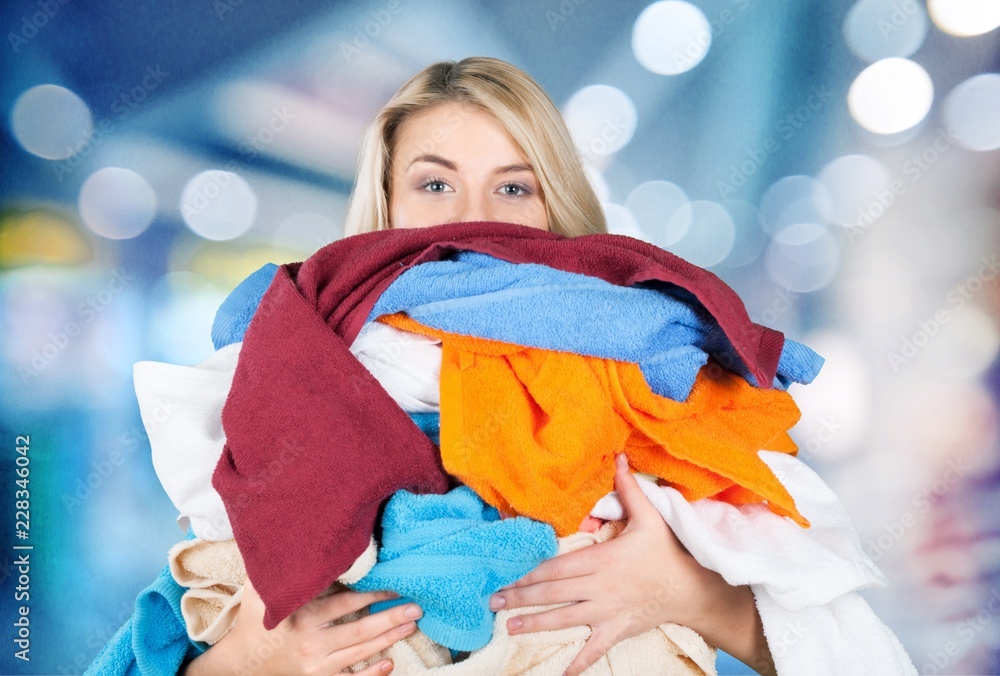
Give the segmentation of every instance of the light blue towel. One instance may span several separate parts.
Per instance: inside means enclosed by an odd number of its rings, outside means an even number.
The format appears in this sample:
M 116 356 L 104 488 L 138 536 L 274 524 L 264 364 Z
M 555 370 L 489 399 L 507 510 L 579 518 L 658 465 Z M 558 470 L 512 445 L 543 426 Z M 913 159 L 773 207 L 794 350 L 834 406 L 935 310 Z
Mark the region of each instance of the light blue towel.
M 400 274 L 379 298 L 366 320 L 403 310 L 424 324 L 447 331 L 525 345 L 638 363 L 651 389 L 658 394 L 679 401 L 686 401 L 698 372 L 710 357 L 756 386 L 760 386 L 716 322 L 691 292 L 676 286 L 640 284 L 624 288 L 594 277 L 562 271 L 539 264 L 514 264 L 476 251 L 458 251 L 450 259 L 421 263 Z M 237 286 L 217 311 L 212 333 L 216 349 L 242 339 L 250 320 L 278 267 L 268 263 Z M 815 378 L 825 360 L 807 346 L 785 338 L 772 388 L 785 389 L 793 382 L 808 383 Z
M 436 446 L 440 446 L 440 416 L 439 412 L 406 412 L 417 426 L 430 440 Z
M 402 310 L 425 325 L 447 331 L 523 345 L 638 363 L 652 391 L 678 401 L 686 401 L 698 372 L 710 355 L 728 369 L 757 384 L 715 320 L 689 292 L 678 287 L 618 286 L 596 278 L 536 264 L 514 264 L 480 252 L 462 251 L 447 260 L 422 263 L 403 272 L 380 296 L 366 320 Z M 791 382 L 809 383 L 820 369 L 824 359 L 807 347 L 786 339 L 773 386 L 784 389 Z
M 417 495 L 402 489 L 394 494 L 385 507 L 382 520 L 382 540 L 377 563 L 365 577 L 351 587 L 358 591 L 393 590 L 401 598 L 372 604 L 372 612 L 413 601 L 422 607 L 424 615 L 416 624 L 430 639 L 453 650 L 470 651 L 486 645 L 491 639 L 494 613 L 488 609 L 488 598 L 502 587 L 520 578 L 557 551 L 556 535 L 550 525 L 524 517 L 500 519 L 497 510 L 487 505 L 468 487 L 461 486 L 444 495 Z
M 216 350 L 236 342 L 241 342 L 249 324 L 263 296 L 278 270 L 278 266 L 272 263 L 267 263 L 245 279 L 230 293 L 216 312 L 211 331 L 213 343 Z
M 138 594 L 133 615 L 112 637 L 85 672 L 85 676 L 160 676 L 177 673 L 184 663 L 195 658 L 208 648 L 207 644 L 189 640 L 180 608 L 180 599 L 186 589 L 175 582 L 167 565 L 152 583 Z M 189 529 L 186 539 L 193 539 L 194 533 Z

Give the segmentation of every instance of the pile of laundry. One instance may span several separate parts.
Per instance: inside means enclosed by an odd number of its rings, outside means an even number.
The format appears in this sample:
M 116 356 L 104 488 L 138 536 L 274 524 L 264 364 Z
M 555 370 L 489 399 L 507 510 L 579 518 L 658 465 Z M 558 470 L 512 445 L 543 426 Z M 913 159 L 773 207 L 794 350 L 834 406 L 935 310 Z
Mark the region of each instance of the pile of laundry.
M 362 234 L 330 244 L 302 263 L 264 266 L 238 286 L 220 307 L 213 328 L 214 355 L 195 367 L 141 361 L 135 365 L 135 389 L 143 412 L 167 396 L 176 408 L 168 420 L 148 430 L 155 469 L 189 536 L 169 552 L 169 566 L 136 603 L 160 608 L 156 660 L 179 663 L 221 639 L 234 625 L 247 575 L 266 606 L 265 625 L 270 630 L 307 601 L 336 589 L 394 590 L 401 598 L 374 605 L 371 611 L 415 600 L 424 611 L 415 634 L 355 668 L 388 656 L 410 672 L 446 667 L 450 674 L 562 673 L 588 637 L 589 628 L 513 636 L 506 634 L 506 618 L 532 609 L 490 612 L 487 598 L 549 557 L 616 537 L 626 517 L 613 487 L 614 456 L 624 451 L 645 492 L 692 555 L 734 585 L 752 585 L 767 636 L 778 635 L 793 615 L 855 643 L 853 649 L 830 653 L 829 635 L 808 636 L 774 657 L 780 673 L 802 671 L 819 655 L 836 655 L 844 669 L 897 663 L 902 648 L 854 591 L 886 582 L 864 552 L 842 504 L 813 472 L 795 458 L 796 446 L 788 434 L 800 414 L 786 387 L 812 381 L 824 361 L 812 350 L 750 320 L 739 297 L 716 276 L 647 243 L 618 235 L 563 236 L 509 223 L 464 223 Z M 666 624 L 617 645 L 590 673 L 645 673 L 714 674 L 715 649 L 689 628 Z M 137 662 L 145 623 L 156 613 L 137 614 L 126 626 Z

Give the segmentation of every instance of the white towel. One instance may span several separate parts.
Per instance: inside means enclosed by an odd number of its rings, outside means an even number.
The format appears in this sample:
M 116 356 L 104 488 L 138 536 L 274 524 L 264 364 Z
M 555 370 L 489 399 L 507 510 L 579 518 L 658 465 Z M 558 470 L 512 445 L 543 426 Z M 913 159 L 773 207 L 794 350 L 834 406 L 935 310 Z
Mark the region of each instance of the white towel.
M 440 373 L 442 358 L 441 340 L 401 330 L 378 321 L 365 323 L 350 347 L 352 353 L 380 383 L 405 412 L 436 412 L 440 410 Z
M 149 361 L 136 362 L 133 369 L 134 383 L 141 414 L 151 446 L 153 466 L 164 490 L 180 513 L 178 520 L 181 529 L 186 531 L 189 525 L 198 537 L 208 540 L 225 540 L 233 538 L 231 526 L 220 496 L 211 485 L 211 478 L 225 443 L 221 413 L 233 379 L 241 343 L 236 343 L 220 349 L 201 363 L 192 367 Z
M 735 505 L 709 499 L 689 502 L 674 489 L 637 477 L 640 486 L 684 546 L 702 565 L 719 573 L 731 585 L 749 585 L 754 593 L 766 637 L 779 674 L 875 674 L 887 676 L 918 673 L 894 634 L 879 620 L 857 591 L 865 588 L 886 586 L 886 579 L 862 549 L 862 543 L 842 503 L 820 477 L 797 458 L 781 453 L 762 451 L 758 454 L 794 498 L 797 508 L 812 524 L 807 530 L 761 504 Z M 598 502 L 590 515 L 606 519 L 621 519 L 625 513 L 617 493 L 610 493 Z

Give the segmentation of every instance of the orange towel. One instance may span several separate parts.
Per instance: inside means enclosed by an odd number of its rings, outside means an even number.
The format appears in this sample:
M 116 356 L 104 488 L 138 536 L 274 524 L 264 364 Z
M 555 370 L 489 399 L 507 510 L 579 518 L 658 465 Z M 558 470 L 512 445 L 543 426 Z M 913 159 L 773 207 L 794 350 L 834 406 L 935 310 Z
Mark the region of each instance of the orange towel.
M 443 331 L 422 324 L 402 312 L 377 318 L 390 326 L 442 339 L 440 451 L 444 468 L 473 489 L 483 500 L 504 512 L 520 514 L 552 524 L 560 537 L 575 532 L 597 500 L 613 489 L 614 454 L 625 451 L 633 469 L 660 477 L 692 501 L 710 496 L 736 504 L 766 501 L 770 509 L 807 527 L 809 522 L 797 511 L 794 501 L 756 452 L 763 449 L 796 454 L 797 448 L 786 432 L 798 421 L 800 412 L 787 391 L 755 388 L 739 376 L 708 364 L 700 370 L 689 399 L 680 403 L 652 392 L 637 364 L 571 353 L 528 347 Z

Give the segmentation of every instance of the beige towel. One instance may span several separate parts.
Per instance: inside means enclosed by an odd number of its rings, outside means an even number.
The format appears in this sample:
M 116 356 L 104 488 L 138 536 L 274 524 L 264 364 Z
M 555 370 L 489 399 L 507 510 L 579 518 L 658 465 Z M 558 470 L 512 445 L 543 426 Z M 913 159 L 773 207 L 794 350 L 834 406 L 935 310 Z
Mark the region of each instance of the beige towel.
M 395 663 L 394 674 L 407 675 L 434 671 L 444 676 L 481 676 L 485 674 L 543 676 L 560 676 L 583 647 L 591 632 L 588 626 L 510 636 L 505 629 L 509 617 L 559 607 L 554 605 L 522 608 L 496 612 L 493 636 L 489 643 L 460 662 L 453 663 L 448 649 L 435 643 L 419 630 L 376 655 L 351 667 L 349 671 L 357 672 L 387 657 Z M 190 588 L 181 599 L 181 609 L 190 638 L 215 644 L 235 625 L 246 575 L 242 560 L 234 541 L 207 541 L 195 539 L 181 542 L 169 551 L 170 568 L 177 583 Z M 586 676 L 636 676 L 648 674 L 715 676 L 715 650 L 691 629 L 675 624 L 664 624 L 649 631 L 616 644 L 607 654 L 585 672 Z M 592 533 L 579 532 L 559 539 L 558 555 L 616 537 L 624 527 L 624 521 L 609 521 Z M 366 551 L 345 574 L 326 591 L 324 596 L 347 588 L 341 583 L 352 583 L 367 574 L 377 558 L 377 548 L 373 540 Z M 338 618 L 335 624 L 353 621 L 367 614 L 367 609 Z
M 168 561 L 172 575 L 178 584 L 189 589 L 182 595 L 180 607 L 189 637 L 212 645 L 220 640 L 235 624 L 246 579 L 244 563 L 234 540 L 212 541 L 196 538 L 178 543 L 168 552 Z M 343 583 L 352 584 L 365 576 L 377 561 L 377 547 L 373 537 L 366 550 L 338 580 Z

